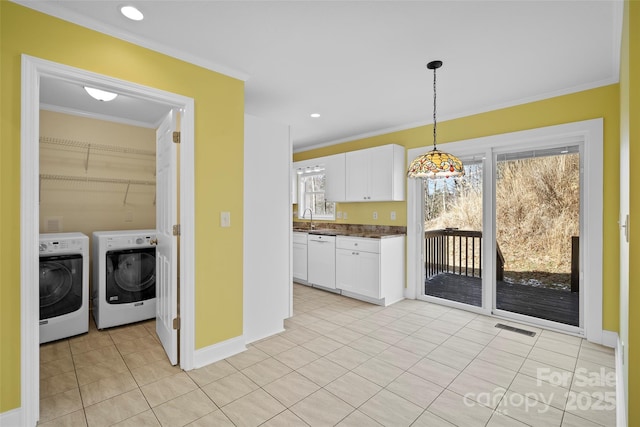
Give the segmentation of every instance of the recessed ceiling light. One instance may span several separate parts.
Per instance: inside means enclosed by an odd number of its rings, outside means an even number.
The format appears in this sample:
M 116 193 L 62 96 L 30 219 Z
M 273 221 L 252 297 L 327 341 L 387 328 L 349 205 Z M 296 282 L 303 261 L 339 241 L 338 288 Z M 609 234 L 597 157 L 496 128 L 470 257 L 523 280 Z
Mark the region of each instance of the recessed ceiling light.
M 119 94 L 110 92 L 95 88 L 85 86 L 84 88 L 88 94 L 92 97 L 97 100 L 106 102 L 111 101 L 116 98 Z
M 144 16 L 136 7 L 128 5 L 129 6 L 123 6 L 120 10 L 123 15 L 128 18 L 132 20 L 137 21 L 143 20 Z
M 313 113 L 309 115 L 311 116 L 309 117 L 315 118 L 319 118 L 321 115 L 318 113 Z

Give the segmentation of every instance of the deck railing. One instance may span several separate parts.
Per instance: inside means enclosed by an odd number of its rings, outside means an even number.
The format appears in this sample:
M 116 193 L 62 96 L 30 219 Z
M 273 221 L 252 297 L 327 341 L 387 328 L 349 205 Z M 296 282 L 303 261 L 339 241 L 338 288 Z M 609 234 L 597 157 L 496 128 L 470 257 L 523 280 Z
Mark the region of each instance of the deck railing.
M 449 273 L 473 277 L 482 277 L 482 231 L 462 230 L 451 228 L 436 230 L 430 230 L 425 232 L 426 271 L 427 279 L 441 273 Z M 497 248 L 496 280 L 502 281 L 504 277 L 504 258 L 498 246 Z

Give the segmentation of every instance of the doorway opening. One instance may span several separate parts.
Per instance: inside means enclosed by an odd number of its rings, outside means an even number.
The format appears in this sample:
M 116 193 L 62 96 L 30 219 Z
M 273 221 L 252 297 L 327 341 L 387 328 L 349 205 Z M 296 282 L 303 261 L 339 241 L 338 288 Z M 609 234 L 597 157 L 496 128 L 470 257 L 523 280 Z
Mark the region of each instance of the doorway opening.
M 165 105 L 167 110 L 176 109 L 181 110 L 181 160 L 186 167 L 180 168 L 179 181 L 180 218 L 183 222 L 179 239 L 181 254 L 178 264 L 186 285 L 180 288 L 180 302 L 182 306 L 181 333 L 180 340 L 181 368 L 188 370 L 193 368 L 194 338 L 194 228 L 193 224 L 194 214 L 194 103 L 193 99 L 41 59 L 23 55 L 22 61 L 21 168 L 21 264 L 20 268 L 21 282 L 21 409 L 23 425 L 35 425 L 38 419 L 39 407 L 39 288 L 32 285 L 38 282 L 39 259 L 38 252 L 39 228 L 39 147 L 40 79 L 44 77 L 64 80 L 94 87 L 100 87 L 138 99 Z

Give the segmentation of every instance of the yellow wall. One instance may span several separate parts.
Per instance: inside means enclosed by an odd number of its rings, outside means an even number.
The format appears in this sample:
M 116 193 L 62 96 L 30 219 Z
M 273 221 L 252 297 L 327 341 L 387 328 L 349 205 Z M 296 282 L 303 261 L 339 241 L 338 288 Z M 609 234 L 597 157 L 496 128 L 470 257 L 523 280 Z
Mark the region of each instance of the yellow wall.
M 20 244 L 20 138 L 21 54 L 26 54 L 194 98 L 195 102 L 195 228 L 196 232 L 195 315 L 196 348 L 202 348 L 242 334 L 242 253 L 243 171 L 243 157 L 244 83 L 240 81 L 75 25 L 48 16 L 10 2 L 0 1 L 0 103 L 0 193 L 0 333 L 0 413 L 20 406 Z M 231 211 L 234 227 L 220 228 L 215 220 L 219 211 Z
M 438 138 L 440 144 L 457 141 L 596 118 L 604 117 L 604 161 L 602 171 L 615 171 L 611 173 L 604 173 L 604 236 L 618 236 L 617 222 L 619 211 L 619 181 L 617 172 L 619 163 L 619 85 L 615 84 L 590 90 L 489 112 L 438 123 Z M 428 146 L 432 143 L 432 125 L 420 127 L 353 141 L 294 154 L 296 161 L 392 143 L 402 145 L 407 149 Z M 605 330 L 618 331 L 619 321 L 619 248 L 617 239 L 605 238 L 603 252 L 603 326 Z M 379 223 L 372 220 L 372 211 L 382 212 L 379 218 L 384 218 L 387 225 L 406 225 L 406 202 L 388 202 L 384 203 L 339 203 L 335 209 L 349 212 L 348 220 L 341 222 L 370 224 Z M 386 220 L 391 205 L 399 214 L 396 222 Z

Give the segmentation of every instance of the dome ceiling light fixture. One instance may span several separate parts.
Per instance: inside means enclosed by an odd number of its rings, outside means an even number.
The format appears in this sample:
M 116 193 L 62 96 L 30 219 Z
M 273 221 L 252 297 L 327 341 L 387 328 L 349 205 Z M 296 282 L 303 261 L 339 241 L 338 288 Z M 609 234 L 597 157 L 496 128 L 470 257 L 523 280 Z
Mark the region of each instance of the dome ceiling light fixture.
M 408 178 L 434 179 L 447 178 L 461 176 L 465 174 L 462 162 L 454 155 L 438 150 L 436 144 L 437 129 L 436 112 L 436 70 L 441 67 L 443 63 L 438 59 L 427 64 L 427 68 L 433 71 L 433 149 L 426 153 L 414 159 L 410 164 L 407 173 Z
M 84 86 L 85 91 L 92 97 L 97 100 L 106 102 L 114 100 L 118 95 L 117 93 L 110 92 L 95 88 Z

